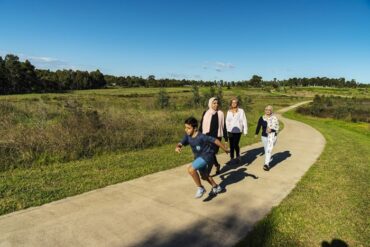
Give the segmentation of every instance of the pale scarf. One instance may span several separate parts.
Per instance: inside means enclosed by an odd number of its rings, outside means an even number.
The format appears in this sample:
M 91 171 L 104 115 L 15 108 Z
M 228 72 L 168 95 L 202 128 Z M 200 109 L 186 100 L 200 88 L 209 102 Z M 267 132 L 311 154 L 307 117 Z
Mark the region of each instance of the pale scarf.
M 204 115 L 202 124 L 202 128 L 203 134 L 206 134 L 210 132 L 210 128 L 212 116 L 217 113 L 218 113 L 218 132 L 217 130 L 218 135 L 216 136 L 221 137 L 223 136 L 224 119 L 224 115 L 222 111 L 216 111 L 212 109 L 212 102 L 218 99 L 215 97 L 213 97 L 209 99 L 208 106 L 209 108 Z
M 269 115 L 271 116 L 263 115 L 263 121 L 264 119 L 267 123 L 267 127 L 271 129 L 274 129 L 276 131 L 276 135 L 279 129 L 279 122 L 277 118 L 274 114 Z
M 276 131 L 276 135 L 274 132 L 266 133 L 268 134 L 267 139 L 267 146 L 266 155 L 269 155 L 269 157 L 271 156 L 273 147 L 276 143 L 277 138 L 276 136 L 279 129 L 279 123 L 277 118 L 275 115 L 271 114 L 269 117 L 265 115 L 264 114 L 263 118 L 267 123 L 267 127 Z

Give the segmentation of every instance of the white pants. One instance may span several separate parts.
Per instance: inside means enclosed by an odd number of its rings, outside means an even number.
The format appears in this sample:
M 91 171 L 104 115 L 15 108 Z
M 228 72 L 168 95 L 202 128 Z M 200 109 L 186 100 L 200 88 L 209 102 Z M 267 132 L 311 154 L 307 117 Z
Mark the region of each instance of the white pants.
M 272 151 L 277 139 L 275 133 L 270 133 L 269 132 L 268 137 L 261 136 L 261 139 L 264 146 L 265 156 L 265 165 L 269 165 L 269 164 L 271 160 Z

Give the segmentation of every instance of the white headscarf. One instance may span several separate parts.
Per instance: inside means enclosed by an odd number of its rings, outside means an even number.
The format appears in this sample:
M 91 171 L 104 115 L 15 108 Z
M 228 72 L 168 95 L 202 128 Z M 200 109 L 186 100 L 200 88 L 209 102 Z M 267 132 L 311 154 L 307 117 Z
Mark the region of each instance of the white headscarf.
M 219 110 L 215 111 L 212 107 L 213 102 L 216 100 L 219 100 L 215 97 L 213 97 L 209 99 L 208 106 L 209 108 L 204 115 L 202 124 L 202 128 L 203 134 L 206 134 L 210 132 L 210 128 L 212 117 L 214 114 L 218 113 L 218 120 L 219 125 L 218 126 L 217 137 L 221 137 L 223 136 L 224 120 L 224 116 L 223 112 Z

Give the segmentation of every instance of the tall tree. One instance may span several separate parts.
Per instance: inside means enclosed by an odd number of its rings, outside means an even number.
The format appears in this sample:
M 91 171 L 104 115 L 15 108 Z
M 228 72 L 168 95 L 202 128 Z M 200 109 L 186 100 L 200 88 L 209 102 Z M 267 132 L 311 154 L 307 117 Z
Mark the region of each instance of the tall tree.
M 262 77 L 257 75 L 253 75 L 251 79 L 250 78 L 250 82 L 251 86 L 256 87 L 261 87 L 262 83 Z

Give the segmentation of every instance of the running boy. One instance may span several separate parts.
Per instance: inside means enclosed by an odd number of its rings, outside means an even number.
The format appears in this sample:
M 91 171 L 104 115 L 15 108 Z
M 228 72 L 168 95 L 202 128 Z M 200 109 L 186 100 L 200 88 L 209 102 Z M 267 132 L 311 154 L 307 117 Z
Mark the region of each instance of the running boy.
M 210 136 L 207 136 L 199 132 L 197 128 L 198 124 L 197 120 L 193 117 L 189 117 L 189 118 L 185 120 L 185 130 L 186 134 L 180 143 L 177 144 L 175 151 L 180 153 L 183 146 L 190 145 L 192 149 L 195 158 L 191 165 L 188 166 L 188 171 L 190 175 L 193 179 L 198 188 L 194 198 L 201 198 L 206 191 L 204 187 L 202 186 L 198 172 L 201 173 L 203 179 L 210 183 L 212 187 L 211 193 L 215 195 L 216 194 L 222 191 L 222 188 L 216 184 L 212 177 L 210 177 L 207 171 L 207 166 L 214 164 L 213 158 L 214 154 L 214 150 L 210 144 L 213 143 L 220 147 L 227 153 L 229 152 L 223 144 L 219 140 L 214 138 Z

